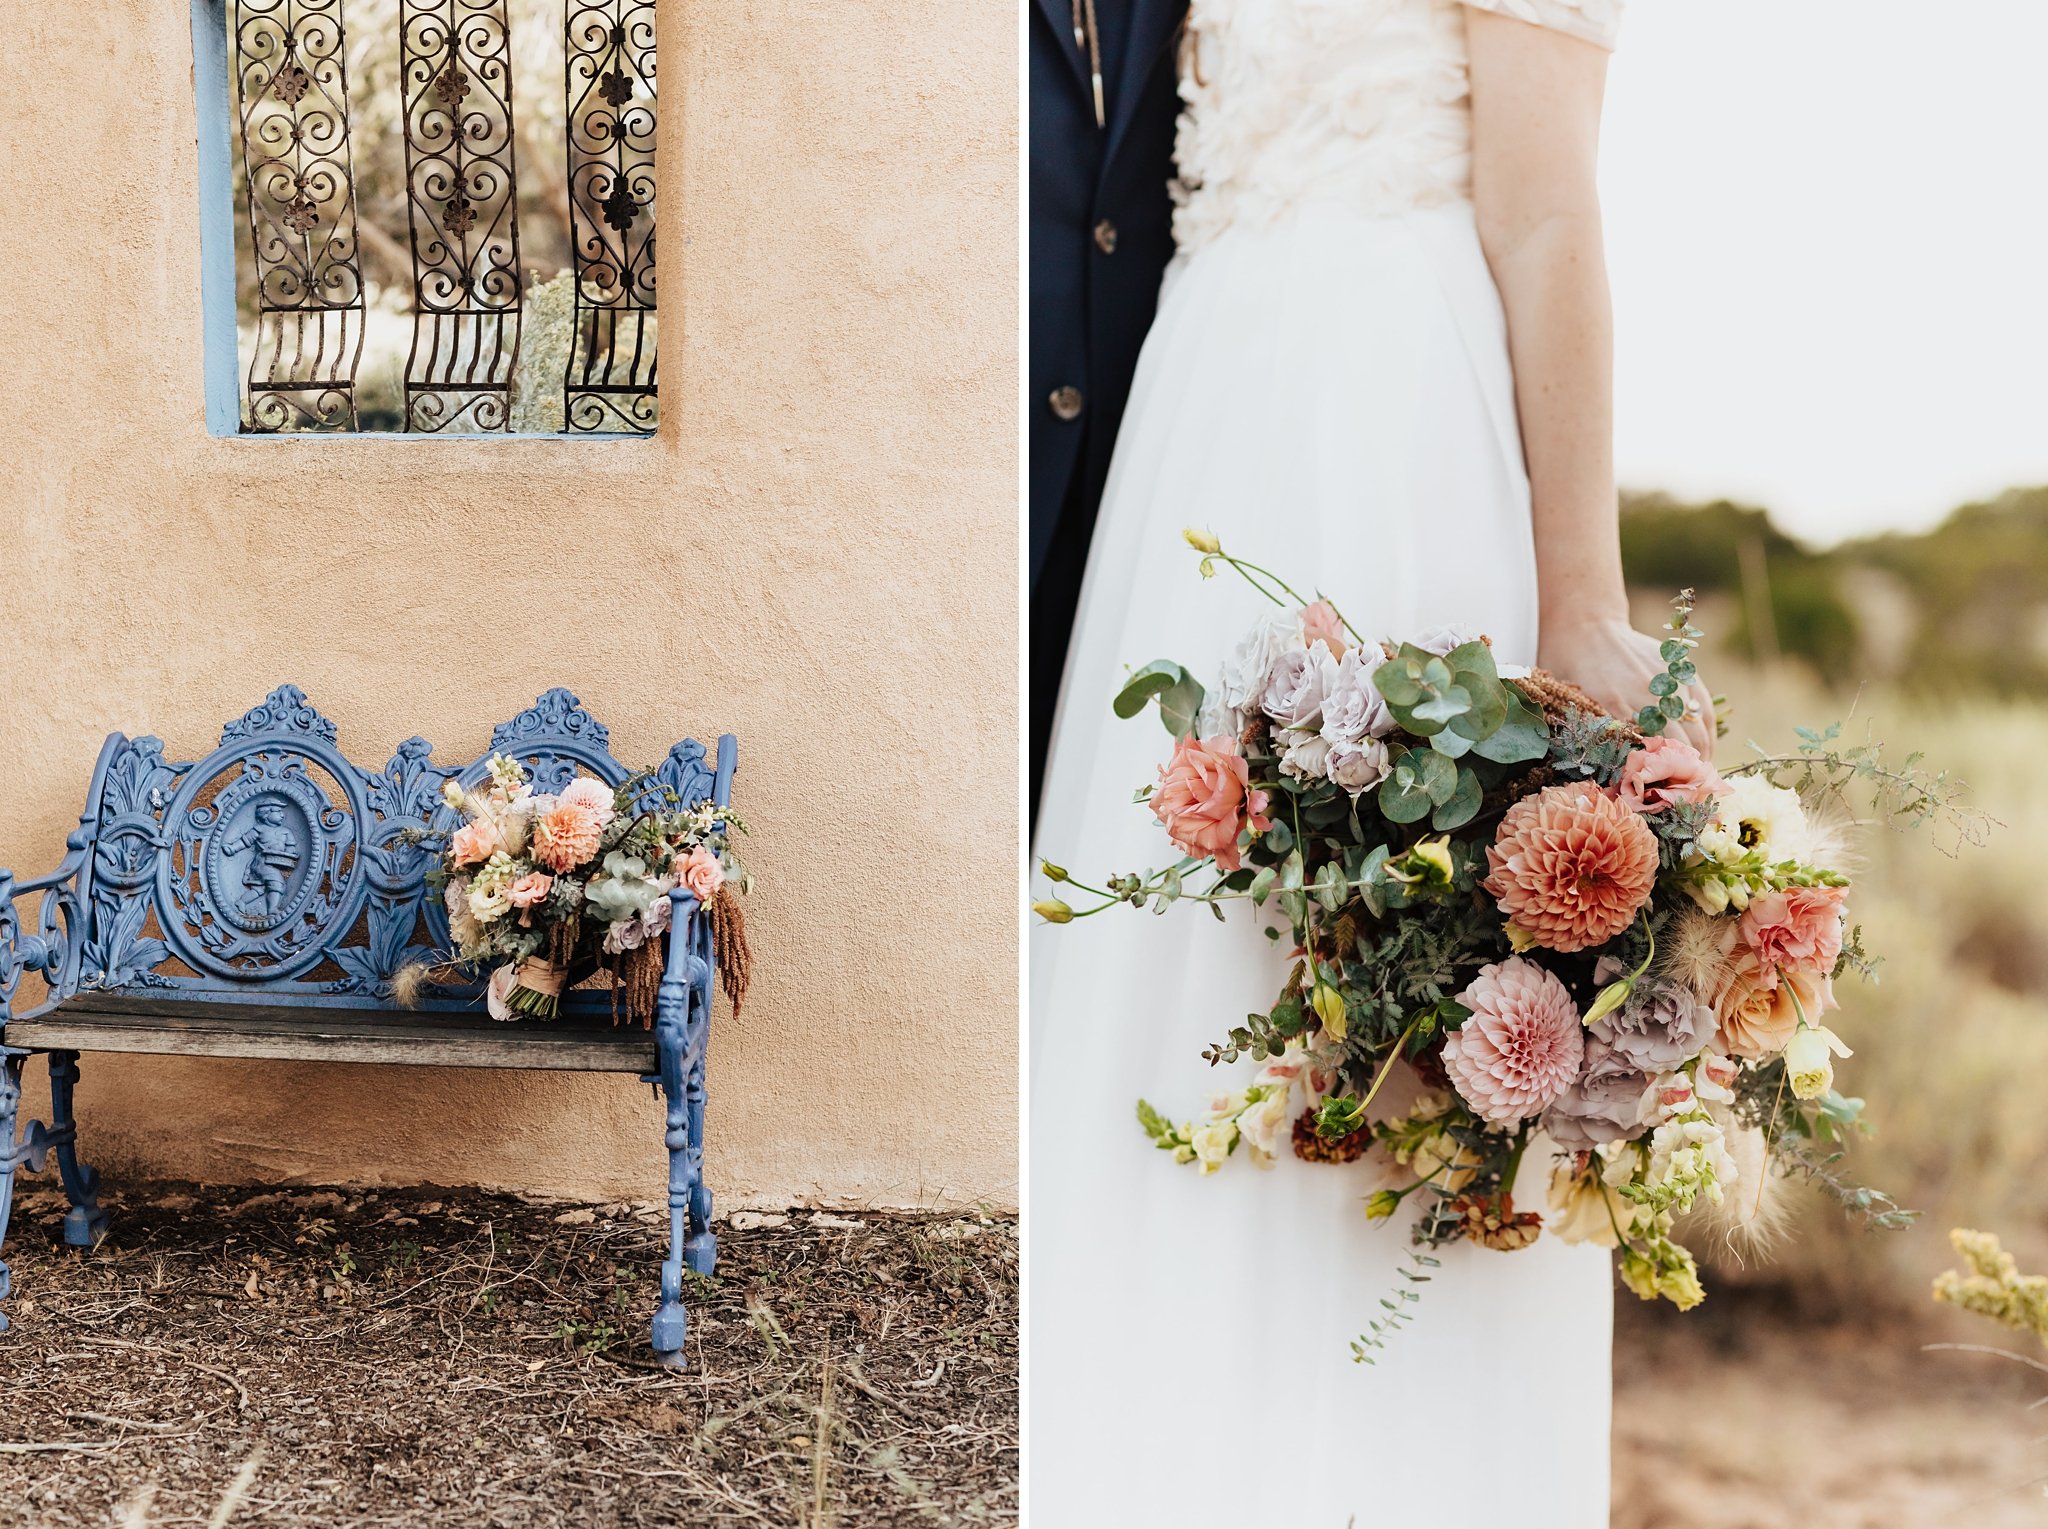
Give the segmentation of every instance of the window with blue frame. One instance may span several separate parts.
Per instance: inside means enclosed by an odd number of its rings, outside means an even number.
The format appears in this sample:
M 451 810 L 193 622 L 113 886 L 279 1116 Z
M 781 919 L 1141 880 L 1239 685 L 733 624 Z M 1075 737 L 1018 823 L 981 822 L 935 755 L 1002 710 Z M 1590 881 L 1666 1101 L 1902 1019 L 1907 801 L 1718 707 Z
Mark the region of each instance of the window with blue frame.
M 453 435 L 651 435 L 658 424 L 655 268 L 656 0 L 193 0 L 201 137 L 209 426 L 218 433 L 390 432 Z

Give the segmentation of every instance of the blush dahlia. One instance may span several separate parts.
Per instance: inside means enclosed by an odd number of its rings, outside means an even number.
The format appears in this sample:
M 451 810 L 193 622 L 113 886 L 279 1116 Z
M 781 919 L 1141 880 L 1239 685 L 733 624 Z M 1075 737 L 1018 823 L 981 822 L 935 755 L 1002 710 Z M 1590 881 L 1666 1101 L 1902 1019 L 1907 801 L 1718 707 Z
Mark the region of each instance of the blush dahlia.
M 1543 1112 L 1578 1078 L 1585 1053 L 1581 1018 L 1561 980 L 1532 961 L 1517 957 L 1487 965 L 1457 999 L 1472 1012 L 1461 1027 L 1446 1038 L 1442 1053 L 1443 1067 L 1459 1094 L 1477 1115 L 1495 1125 L 1510 1126 Z

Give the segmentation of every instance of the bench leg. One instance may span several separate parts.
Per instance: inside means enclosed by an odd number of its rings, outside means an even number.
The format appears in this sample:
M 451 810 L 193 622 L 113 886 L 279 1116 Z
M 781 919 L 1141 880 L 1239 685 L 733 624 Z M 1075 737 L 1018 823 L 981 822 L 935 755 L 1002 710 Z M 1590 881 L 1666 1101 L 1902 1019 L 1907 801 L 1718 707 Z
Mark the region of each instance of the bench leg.
M 0 1250 L 3 1250 L 10 1217 L 16 1166 L 27 1157 L 28 1144 L 17 1145 L 16 1137 L 18 1108 L 20 1103 L 22 1063 L 29 1053 L 17 1048 L 0 1047 Z M 0 1260 L 0 1300 L 11 1295 L 11 1273 L 4 1260 Z M 10 1324 L 4 1311 L 0 1311 L 0 1332 L 6 1331 Z
M 70 1204 L 64 1223 L 64 1240 L 73 1247 L 91 1248 L 107 1233 L 109 1218 L 98 1202 L 99 1176 L 95 1169 L 78 1161 L 75 1144 L 77 1131 L 73 1107 L 74 1090 L 80 1075 L 76 1052 L 60 1051 L 49 1054 L 49 1072 L 52 1103 L 52 1120 L 48 1138 L 57 1158 L 60 1176 Z
M 684 1243 L 684 1261 L 691 1271 L 707 1277 L 716 1272 L 717 1240 L 712 1231 L 712 1197 L 704 1181 L 703 1170 L 706 1085 L 707 1037 L 701 1031 L 708 1028 L 709 1003 L 700 1006 L 700 1034 L 693 1038 L 693 1060 L 686 1089 L 688 1136 L 686 1156 L 691 1231 Z
M 673 1011 L 678 1005 L 663 1004 L 657 1016 L 656 1037 L 660 1063 L 660 1082 L 665 1108 L 665 1143 L 669 1156 L 668 1208 L 670 1228 L 670 1248 L 660 1274 L 660 1303 L 651 1326 L 651 1345 L 658 1359 L 672 1368 L 685 1368 L 684 1349 L 689 1319 L 681 1297 L 690 1200 L 688 1163 L 689 1131 L 685 1061 L 686 1035 L 682 1017 Z

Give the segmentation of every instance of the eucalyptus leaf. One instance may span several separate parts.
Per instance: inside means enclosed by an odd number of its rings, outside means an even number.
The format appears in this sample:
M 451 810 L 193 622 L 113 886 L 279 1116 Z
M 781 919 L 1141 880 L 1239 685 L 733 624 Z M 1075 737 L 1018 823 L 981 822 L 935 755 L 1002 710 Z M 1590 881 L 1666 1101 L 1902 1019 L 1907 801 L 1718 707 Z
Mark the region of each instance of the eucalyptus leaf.
M 1469 768 L 1458 771 L 1455 790 L 1449 799 L 1438 806 L 1431 819 L 1432 827 L 1440 831 L 1449 831 L 1463 826 L 1476 816 L 1482 804 L 1483 794 L 1478 778 Z
M 1371 676 L 1373 684 L 1391 707 L 1410 707 L 1424 700 L 1424 693 L 1404 655 L 1398 655 L 1376 667 Z
M 1539 722 L 1533 726 L 1521 720 L 1510 720 L 1489 736 L 1473 744 L 1473 752 L 1480 757 L 1499 764 L 1512 764 L 1544 759 L 1549 752 L 1550 740 L 1548 729 Z
M 1162 722 L 1176 739 L 1194 735 L 1205 696 L 1205 688 L 1193 675 L 1183 672 L 1181 679 L 1158 696 Z
M 1280 866 L 1280 885 L 1283 891 L 1290 891 L 1298 889 L 1304 885 L 1305 875 L 1304 861 L 1300 849 L 1296 848 Z
M 1485 642 L 1476 640 L 1456 647 L 1444 656 L 1443 662 L 1455 672 L 1475 673 L 1489 681 L 1497 681 L 1498 673 L 1490 647 Z
M 1453 683 L 1440 690 L 1435 697 L 1413 708 L 1413 715 L 1418 718 L 1446 724 L 1471 709 L 1472 696 L 1463 686 Z
M 1509 717 L 1508 691 L 1498 680 L 1470 672 L 1461 672 L 1458 679 L 1471 698 L 1464 715 L 1450 721 L 1450 728 L 1469 740 L 1478 741 L 1488 737 L 1506 723 Z
M 1461 758 L 1474 747 L 1471 738 L 1457 730 L 1457 722 L 1431 736 L 1429 742 L 1433 752 L 1453 760 Z
M 1381 813 L 1392 823 L 1405 824 L 1417 822 L 1429 815 L 1434 805 L 1428 792 L 1421 784 L 1419 772 L 1410 767 L 1405 766 L 1392 773 L 1381 782 L 1377 796 Z
M 1182 666 L 1169 660 L 1156 660 L 1133 674 L 1114 698 L 1112 705 L 1115 715 L 1125 720 L 1135 717 L 1151 699 L 1178 685 L 1188 676 Z
M 1433 750 L 1426 753 L 1419 752 L 1412 757 L 1420 761 L 1419 770 L 1421 787 L 1433 804 L 1441 805 L 1449 801 L 1457 788 L 1460 772 L 1456 763 Z

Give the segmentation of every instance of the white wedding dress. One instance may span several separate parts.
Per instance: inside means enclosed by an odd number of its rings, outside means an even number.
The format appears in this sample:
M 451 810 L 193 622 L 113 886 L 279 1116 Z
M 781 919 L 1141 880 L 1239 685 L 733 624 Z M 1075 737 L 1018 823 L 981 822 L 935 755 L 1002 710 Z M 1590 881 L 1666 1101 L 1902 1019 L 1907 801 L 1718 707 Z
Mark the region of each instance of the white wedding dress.
M 1501 306 L 1477 239 L 1472 206 L 1464 7 L 1452 0 L 1194 0 L 1182 85 L 1180 247 L 1139 367 L 1094 538 L 1048 769 L 1036 849 L 1087 879 L 1164 864 L 1173 852 L 1133 789 L 1152 781 L 1171 744 L 1154 713 L 1119 722 L 1108 707 L 1127 667 L 1170 656 L 1209 679 L 1236 638 L 1269 607 L 1230 573 L 1202 582 L 1180 529 L 1211 528 L 1232 551 L 1329 593 L 1367 634 L 1411 635 L 1447 622 L 1484 629 L 1505 661 L 1534 658 L 1537 602 L 1528 502 Z M 1545 1238 L 1515 1254 L 1457 1243 L 1375 1368 L 1349 1356 L 1408 1254 L 1407 1223 L 1368 1224 L 1362 1202 L 1379 1180 L 1369 1161 L 1343 1167 L 1234 1159 L 1210 1179 L 1154 1150 L 1133 1119 L 1140 1094 L 1180 1121 L 1226 1084 L 1199 1052 L 1276 996 L 1285 967 L 1245 908 L 1221 928 L 1201 907 L 1155 915 L 1123 909 L 1032 935 L 1026 1455 L 1028 1522 L 1036 1529 L 1492 1529 L 1597 1529 L 1607 1523 L 1612 1280 L 1606 1251 Z M 1483 6 L 1611 47 L 1620 0 L 1478 0 Z M 1531 1163 L 1519 1200 L 1541 1210 L 1545 1168 Z

